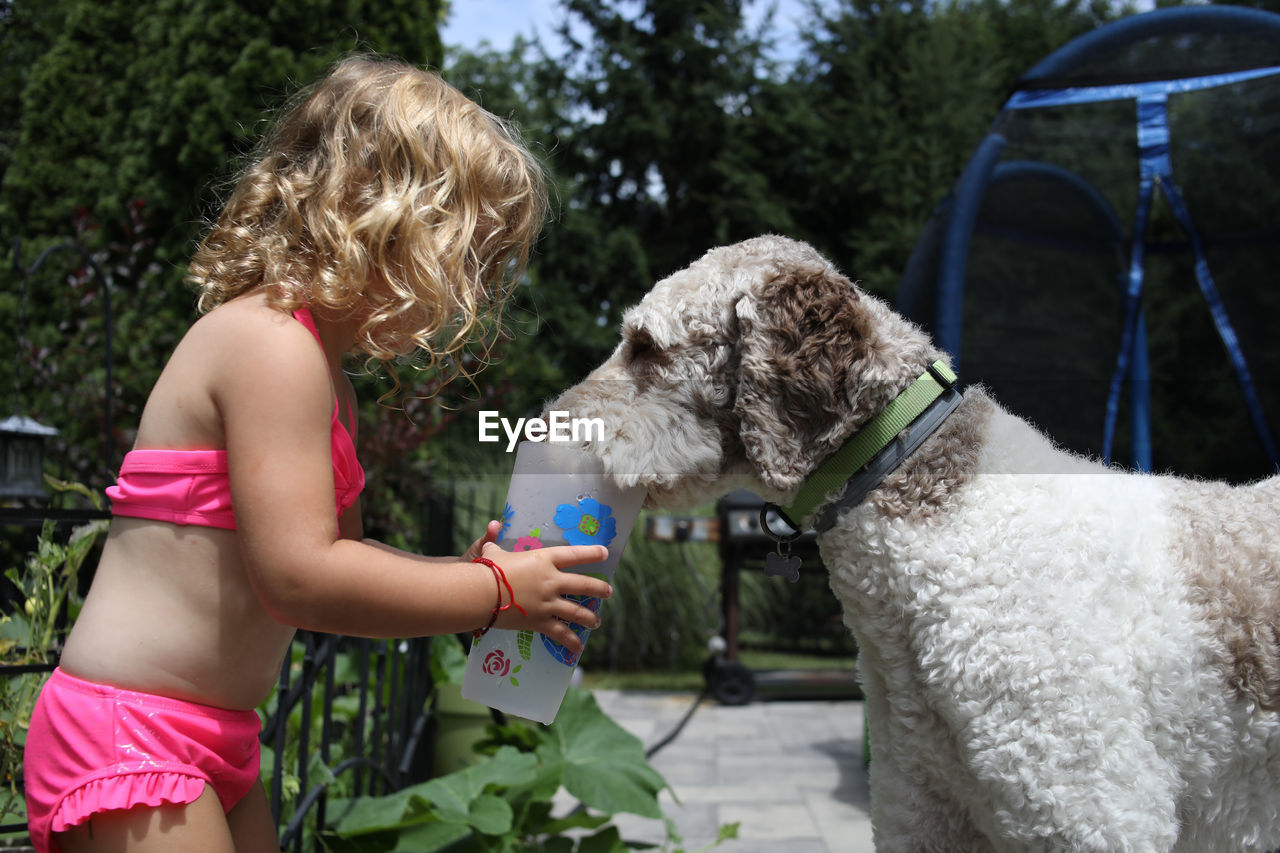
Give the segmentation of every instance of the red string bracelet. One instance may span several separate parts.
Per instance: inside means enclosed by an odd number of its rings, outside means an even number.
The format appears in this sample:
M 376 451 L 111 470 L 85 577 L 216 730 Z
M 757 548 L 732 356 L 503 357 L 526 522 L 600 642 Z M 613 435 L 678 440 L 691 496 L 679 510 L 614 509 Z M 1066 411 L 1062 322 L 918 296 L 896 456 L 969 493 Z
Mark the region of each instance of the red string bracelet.
M 486 634 L 494 625 L 499 614 L 514 606 L 523 615 L 528 616 L 527 611 L 515 601 L 513 589 L 502 568 L 492 560 L 484 557 L 477 557 L 472 562 L 487 566 L 492 570 L 497 590 L 497 599 L 488 624 L 483 628 L 472 631 L 473 640 L 478 640 Z M 507 604 L 502 605 L 502 591 L 504 585 L 510 598 Z

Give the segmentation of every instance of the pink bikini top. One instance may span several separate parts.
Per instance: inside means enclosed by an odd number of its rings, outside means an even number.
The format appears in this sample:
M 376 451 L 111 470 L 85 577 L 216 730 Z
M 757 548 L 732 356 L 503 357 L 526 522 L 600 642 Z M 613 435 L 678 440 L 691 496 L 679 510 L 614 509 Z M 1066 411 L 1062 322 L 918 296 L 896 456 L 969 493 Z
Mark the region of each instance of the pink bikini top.
M 231 504 L 226 450 L 177 450 L 142 449 L 129 451 L 123 460 L 116 485 L 106 489 L 114 515 L 229 529 L 237 528 Z M 358 461 L 350 433 L 340 420 L 336 399 L 331 424 L 331 445 L 336 511 L 339 516 L 356 501 L 365 483 L 365 474 Z M 318 330 L 308 309 L 300 308 L 292 313 L 319 340 Z

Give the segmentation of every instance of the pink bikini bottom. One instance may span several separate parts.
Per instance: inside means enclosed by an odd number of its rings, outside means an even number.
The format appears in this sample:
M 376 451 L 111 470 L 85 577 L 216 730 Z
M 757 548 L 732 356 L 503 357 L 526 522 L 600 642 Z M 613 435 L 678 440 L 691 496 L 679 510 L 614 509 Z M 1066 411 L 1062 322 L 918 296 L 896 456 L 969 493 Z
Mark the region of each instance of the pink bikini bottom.
M 227 813 L 250 789 L 259 776 L 260 751 L 258 737 L 260 721 L 256 712 L 222 709 L 89 682 L 67 674 L 56 669 L 43 688 L 34 711 L 24 753 L 24 779 L 31 839 L 38 853 L 61 851 L 51 834 L 82 824 L 98 813 L 135 807 L 193 803 L 210 785 Z

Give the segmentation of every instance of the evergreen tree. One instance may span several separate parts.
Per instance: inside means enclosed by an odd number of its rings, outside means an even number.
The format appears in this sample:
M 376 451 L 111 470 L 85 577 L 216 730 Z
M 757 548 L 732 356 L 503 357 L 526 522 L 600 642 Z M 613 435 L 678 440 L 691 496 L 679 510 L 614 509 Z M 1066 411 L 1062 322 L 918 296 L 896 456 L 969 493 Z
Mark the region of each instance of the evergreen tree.
M 534 340 L 521 342 L 519 363 L 503 367 L 527 393 L 530 408 L 598 362 L 615 344 L 619 312 L 637 300 L 659 279 L 720 244 L 772 231 L 808 240 L 870 289 L 890 295 L 930 211 L 954 181 L 1018 76 L 1048 51 L 1098 23 L 1101 12 L 1081 2 L 1057 4 L 1042 0 L 959 0 L 886 4 L 857 0 L 813 6 L 805 51 L 794 67 L 770 65 L 766 29 L 753 33 L 744 25 L 743 2 L 687 3 L 665 0 L 636 3 L 563 0 L 560 36 L 570 47 L 553 57 L 541 46 L 504 58 L 499 72 L 493 58 L 456 63 L 449 71 L 491 108 L 507 111 L 543 145 L 560 189 L 558 217 L 548 226 L 527 287 L 521 291 Z
M 514 116 L 545 149 L 557 189 L 555 218 L 546 229 L 528 286 L 521 291 L 523 331 L 536 331 L 538 339 L 522 342 L 520 363 L 506 365 L 532 408 L 546 395 L 576 379 L 615 345 L 621 310 L 638 300 L 657 280 L 682 267 L 713 246 L 769 231 L 791 231 L 781 188 L 770 186 L 754 166 L 751 101 L 768 77 L 763 38 L 745 28 L 742 0 L 690 4 L 681 0 L 647 0 L 639 4 L 619 0 L 564 0 L 560 38 L 569 46 L 555 57 L 538 43 L 514 83 L 468 82 L 477 67 L 460 62 L 449 69 L 458 83 L 495 111 L 494 90 L 522 93 L 510 103 Z
M 60 253 L 26 283 L 24 358 L 31 382 L 22 401 L 25 412 L 63 431 L 49 455 L 59 461 L 60 473 L 98 487 L 107 481 L 131 439 L 129 431 L 170 349 L 192 317 L 193 295 L 181 278 L 203 220 L 214 214 L 220 188 L 234 176 L 236 163 L 265 128 L 261 119 L 299 85 L 320 75 L 339 55 L 358 50 L 393 54 L 417 65 L 439 65 L 443 52 L 436 29 L 444 0 L 313 0 L 307 3 L 275 3 L 270 0 L 8 0 L 0 9 L 0 62 L 6 85 L 0 104 L 6 123 L 0 138 L 0 243 L 7 252 L 16 237 L 25 240 L 19 262 L 30 266 L 41 249 L 73 237 L 112 278 L 116 370 L 110 395 L 116 407 L 115 459 L 104 459 L 104 283 L 85 270 L 80 251 Z M 7 256 L 0 266 L 0 324 L 14 332 L 21 285 Z
M 262 131 L 262 117 L 300 83 L 313 79 L 340 54 L 354 50 L 388 51 L 416 64 L 438 64 L 442 57 L 436 26 L 442 0 L 382 0 L 376 3 L 332 2 L 284 5 L 263 0 L 145 0 L 125 3 L 96 0 L 14 0 L 17 21 L 42 20 L 41 35 L 49 46 L 31 65 L 22 86 L 17 143 L 3 183 L 0 211 L 5 231 L 26 236 L 66 234 L 76 209 L 86 208 L 105 222 L 121 216 L 130 200 L 145 199 L 153 222 L 164 223 L 164 260 L 182 263 L 200 216 L 215 199 L 208 192 L 211 182 L 229 177 L 233 156 L 244 152 Z M 31 42 L 5 43 L 4 67 L 30 57 Z
M 809 115 L 806 135 L 812 173 L 809 181 L 794 180 L 794 168 L 785 174 L 795 189 L 795 217 L 803 232 L 870 290 L 892 295 L 911 250 L 929 214 L 958 176 L 1019 76 L 1051 50 L 1100 23 L 1099 11 L 1079 2 L 1058 3 L 1051 0 L 911 0 L 901 3 L 881 3 L 876 0 L 842 0 L 830 13 L 815 7 L 819 24 L 806 34 L 808 46 L 789 91 L 795 115 Z
M 0 66 L 0 182 L 2 182 L 17 143 L 21 117 L 22 94 L 29 71 L 36 61 L 48 48 L 57 25 L 56 3 L 17 3 L 13 0 L 0 0 L 0 54 L 5 60 Z

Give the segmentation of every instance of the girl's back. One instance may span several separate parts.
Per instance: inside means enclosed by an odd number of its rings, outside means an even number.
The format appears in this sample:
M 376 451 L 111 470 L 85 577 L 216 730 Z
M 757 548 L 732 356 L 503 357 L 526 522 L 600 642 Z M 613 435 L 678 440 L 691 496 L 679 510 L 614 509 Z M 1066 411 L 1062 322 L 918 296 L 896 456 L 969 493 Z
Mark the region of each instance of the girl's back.
M 157 523 L 154 519 L 118 517 L 114 522 L 87 602 L 60 661 L 66 671 L 81 678 L 227 708 L 253 708 L 268 696 L 294 629 L 271 618 L 250 583 L 235 530 L 197 524 Z M 341 390 L 339 410 L 349 410 L 350 387 L 343 374 L 328 371 L 324 352 L 300 322 L 268 306 L 260 296 L 247 296 L 222 305 L 198 321 L 179 344 L 152 392 L 139 427 L 135 449 L 226 450 L 228 443 L 219 401 L 246 374 L 287 407 L 319 410 L 314 424 L 325 425 L 335 397 L 334 376 Z M 328 440 L 328 436 L 287 436 L 246 425 L 254 443 L 285 441 L 289 446 Z

